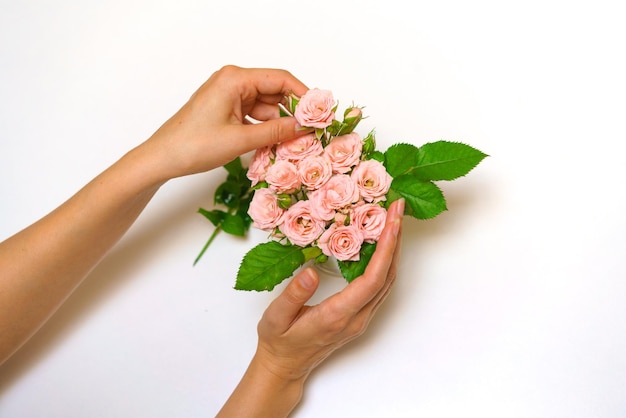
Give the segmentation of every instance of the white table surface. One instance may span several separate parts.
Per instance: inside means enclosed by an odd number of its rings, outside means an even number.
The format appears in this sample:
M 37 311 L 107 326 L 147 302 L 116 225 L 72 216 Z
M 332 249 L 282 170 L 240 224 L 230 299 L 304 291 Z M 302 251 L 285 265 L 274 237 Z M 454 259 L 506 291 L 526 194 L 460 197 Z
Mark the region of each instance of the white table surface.
M 442 185 L 450 210 L 431 221 L 406 221 L 398 283 L 365 336 L 334 355 L 312 375 L 295 417 L 620 417 L 626 412 L 626 318 L 624 155 L 626 104 L 625 28 L 617 1 L 579 2 L 418 1 L 352 2 L 228 2 L 115 0 L 110 2 L 7 0 L 0 2 L 0 239 L 6 238 L 49 212 L 132 147 L 145 139 L 182 104 L 210 74 L 225 64 L 287 68 L 311 87 L 330 88 L 342 104 L 365 104 L 368 117 L 360 129 L 376 128 L 380 149 L 400 141 L 419 144 L 440 139 L 464 141 L 491 155 L 468 177 Z M 238 263 L 246 251 L 266 236 L 254 230 L 246 240 L 221 235 L 197 267 L 191 263 L 213 229 L 195 210 L 212 204 L 212 193 L 224 174 L 220 170 L 166 183 L 128 233 L 46 326 L 0 369 L 0 416 L 10 418 L 53 417 L 213 417 L 235 386 L 254 351 L 257 321 L 275 293 L 243 293 L 232 289 Z M 338 279 L 326 279 L 316 301 L 343 286 Z

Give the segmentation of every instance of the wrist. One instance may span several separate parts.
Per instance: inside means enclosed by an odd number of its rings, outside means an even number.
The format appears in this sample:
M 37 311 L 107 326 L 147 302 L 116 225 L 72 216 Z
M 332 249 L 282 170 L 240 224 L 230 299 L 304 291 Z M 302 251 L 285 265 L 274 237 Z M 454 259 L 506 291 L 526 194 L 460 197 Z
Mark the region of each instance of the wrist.
M 301 400 L 307 375 L 295 376 L 287 376 L 283 373 L 277 373 L 275 368 L 268 362 L 264 355 L 257 351 L 238 386 L 223 407 L 217 416 L 219 418 L 244 416 L 258 418 L 265 417 L 272 418 L 287 417 Z
M 157 189 L 169 180 L 176 176 L 169 172 L 167 157 L 166 153 L 160 151 L 159 148 L 150 143 L 150 141 L 146 141 L 132 149 L 121 158 L 117 163 L 130 168 L 129 172 L 133 172 L 134 181 L 140 189 Z
M 254 357 L 253 361 L 266 370 L 277 379 L 286 382 L 296 382 L 300 381 L 304 382 L 312 370 L 308 361 L 304 362 L 296 356 L 276 354 L 273 350 L 267 348 L 260 342 Z

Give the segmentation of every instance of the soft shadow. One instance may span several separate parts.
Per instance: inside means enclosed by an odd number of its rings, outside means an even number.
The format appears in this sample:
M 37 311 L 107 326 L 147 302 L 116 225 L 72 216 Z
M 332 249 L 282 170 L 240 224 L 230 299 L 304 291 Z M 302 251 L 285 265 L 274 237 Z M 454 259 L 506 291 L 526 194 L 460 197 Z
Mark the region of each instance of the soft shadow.
M 155 261 L 151 255 L 160 244 L 187 223 L 197 216 L 196 208 L 207 204 L 199 198 L 209 196 L 206 184 L 188 188 L 183 196 L 177 195 L 177 205 L 164 210 L 148 222 L 133 226 L 124 238 L 111 250 L 45 325 L 0 368 L 0 396 L 18 379 L 46 358 L 47 353 L 58 344 L 89 316 L 89 312 L 93 311 L 133 277 L 133 273 L 146 263 Z

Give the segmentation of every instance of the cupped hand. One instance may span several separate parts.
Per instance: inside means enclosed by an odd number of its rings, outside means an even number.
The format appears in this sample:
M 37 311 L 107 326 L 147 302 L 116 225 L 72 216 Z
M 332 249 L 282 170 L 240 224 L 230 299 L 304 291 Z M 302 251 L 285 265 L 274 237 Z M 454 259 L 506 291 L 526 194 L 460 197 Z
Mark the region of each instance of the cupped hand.
M 305 269 L 296 276 L 266 310 L 258 326 L 259 342 L 256 357 L 271 373 L 287 380 L 296 380 L 305 377 L 321 362 L 337 349 L 364 332 L 381 303 L 385 300 L 394 282 L 397 271 L 397 261 L 400 250 L 400 229 L 404 208 L 404 201 L 400 200 L 393 203 L 389 209 L 385 228 L 378 243 L 377 248 L 363 275 L 355 279 L 341 291 L 326 299 L 316 306 L 305 305 L 318 287 L 319 278 L 313 269 Z
M 305 133 L 299 126 L 293 117 L 279 117 L 279 104 L 290 94 L 303 95 L 308 89 L 304 84 L 287 71 L 278 69 L 250 69 L 233 66 L 225 66 L 215 73 L 196 91 L 185 105 L 156 132 L 144 145 L 159 156 L 159 170 L 166 179 L 202 172 L 224 165 L 238 156 L 260 147 L 293 139 Z

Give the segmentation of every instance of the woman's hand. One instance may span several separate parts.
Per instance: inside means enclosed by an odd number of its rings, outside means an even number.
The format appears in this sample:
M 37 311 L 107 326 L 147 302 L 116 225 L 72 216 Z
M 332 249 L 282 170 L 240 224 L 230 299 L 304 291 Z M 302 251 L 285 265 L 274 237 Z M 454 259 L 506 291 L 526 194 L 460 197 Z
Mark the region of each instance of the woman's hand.
M 400 230 L 404 209 L 404 201 L 400 200 L 393 203 L 389 209 L 385 228 L 364 274 L 353 281 L 340 292 L 333 295 L 314 307 L 305 305 L 315 292 L 319 283 L 319 278 L 313 269 L 305 269 L 296 276 L 266 310 L 258 326 L 259 341 L 256 353 L 242 380 L 220 412 L 219 417 L 243 416 L 250 417 L 284 417 L 290 413 L 301 398 L 305 381 L 312 370 L 336 350 L 363 333 L 381 304 L 387 296 L 396 278 L 398 257 L 400 250 Z
M 180 110 L 149 139 L 129 152 L 56 209 L 39 221 L 0 243 L 0 365 L 40 327 L 129 228 L 161 185 L 171 178 L 209 170 L 225 164 L 241 154 L 261 146 L 294 138 L 306 131 L 298 130 L 294 118 L 279 118 L 278 103 L 289 93 L 301 95 L 307 91 L 306 86 L 286 71 L 269 69 L 244 69 L 228 65 L 213 74 Z M 247 122 L 247 116 L 263 122 L 252 124 Z
M 387 296 L 396 276 L 400 242 L 398 237 L 404 208 L 403 201 L 397 201 L 392 204 L 388 213 L 387 222 L 374 254 L 364 274 L 356 279 L 341 291 L 315 306 L 306 306 L 305 303 L 311 298 L 318 286 L 319 278 L 313 269 L 306 269 L 293 279 L 283 292 L 268 308 L 258 326 L 259 338 L 258 355 L 272 372 L 287 379 L 296 379 L 307 375 L 317 365 L 334 351 L 364 332 L 377 309 Z
M 293 117 L 279 117 L 279 105 L 288 94 L 303 95 L 308 89 L 304 84 L 287 71 L 276 69 L 247 69 L 234 66 L 225 66 L 214 74 L 195 92 L 187 103 L 154 134 L 142 147 L 147 149 L 158 158 L 150 159 L 158 163 L 155 168 L 163 180 L 206 171 L 224 165 L 240 155 L 263 146 L 293 139 L 307 132 L 301 129 Z M 261 122 L 252 124 L 249 118 Z

